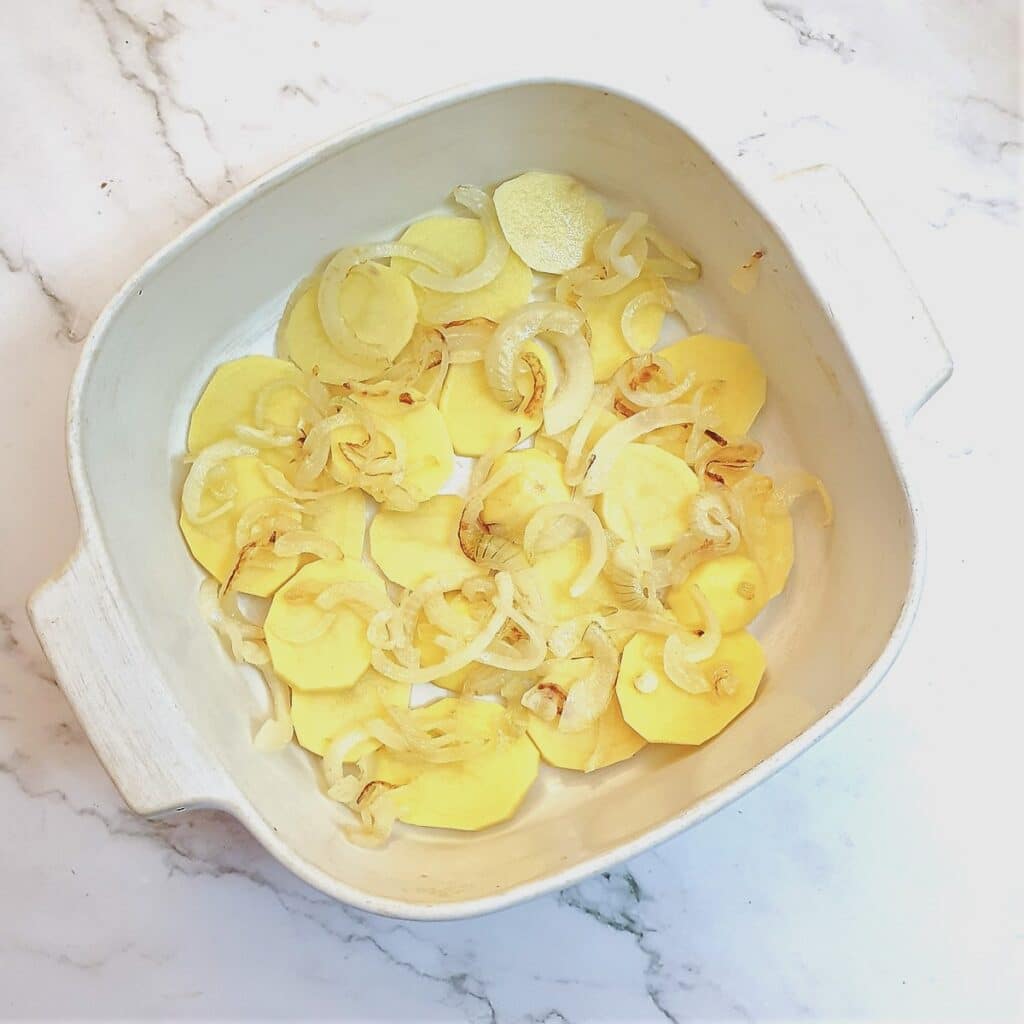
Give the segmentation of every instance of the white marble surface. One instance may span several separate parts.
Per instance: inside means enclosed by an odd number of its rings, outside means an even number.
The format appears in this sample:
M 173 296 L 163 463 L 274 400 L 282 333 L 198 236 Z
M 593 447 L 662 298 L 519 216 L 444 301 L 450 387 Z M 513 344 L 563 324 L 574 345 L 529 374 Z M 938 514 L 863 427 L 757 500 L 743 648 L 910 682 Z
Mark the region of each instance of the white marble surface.
M 532 1021 L 842 1018 L 924 1020 L 1021 1016 L 1021 663 L 1017 631 L 1023 567 L 1009 497 L 1020 492 L 1019 446 L 1007 436 L 1021 386 L 1019 17 L 1014 0 L 681 0 L 610 5 L 521 1 L 484 15 L 484 3 L 238 2 L 227 0 L 7 0 L 0 40 L 0 746 L 0 1016 Z M 853 179 L 914 275 L 957 362 L 953 379 L 909 429 L 907 454 L 929 516 L 930 576 L 915 632 L 885 684 L 849 722 L 791 767 L 707 823 L 621 869 L 558 895 L 482 920 L 434 926 L 378 921 L 330 903 L 285 873 L 232 821 L 202 812 L 165 825 L 143 822 L 124 810 L 57 689 L 25 621 L 25 595 L 72 550 L 77 525 L 63 466 L 63 405 L 88 325 L 123 277 L 195 217 L 270 166 L 324 136 L 421 94 L 488 73 L 557 69 L 601 76 L 675 107 L 739 173 L 834 161 Z

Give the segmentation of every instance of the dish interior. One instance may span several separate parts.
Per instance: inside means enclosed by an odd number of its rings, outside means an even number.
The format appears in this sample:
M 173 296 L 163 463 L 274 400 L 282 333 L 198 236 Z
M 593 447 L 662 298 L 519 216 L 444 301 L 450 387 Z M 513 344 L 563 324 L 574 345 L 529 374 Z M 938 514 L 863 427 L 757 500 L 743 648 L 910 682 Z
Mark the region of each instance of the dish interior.
M 910 579 L 913 538 L 905 491 L 845 347 L 778 236 L 699 146 L 670 121 L 626 99 L 583 86 L 542 84 L 513 87 L 460 101 L 322 152 L 191 237 L 190 243 L 150 272 L 113 317 L 80 394 L 81 460 L 106 552 L 135 626 L 152 655 L 152 678 L 133 685 L 166 687 L 253 809 L 323 885 L 417 905 L 483 898 L 570 869 L 674 819 L 786 746 L 852 691 L 882 651 L 902 610 Z M 241 354 L 273 351 L 277 320 L 293 285 L 338 245 L 394 237 L 403 225 L 428 213 L 457 181 L 489 186 L 532 167 L 573 174 L 621 208 L 638 208 L 702 261 L 706 276 L 699 290 L 712 329 L 752 343 L 768 372 L 769 398 L 753 434 L 767 446 L 769 470 L 798 464 L 823 477 L 838 513 L 831 531 L 819 530 L 815 506 L 797 507 L 797 559 L 790 583 L 754 625 L 768 656 L 768 673 L 753 707 L 702 749 L 650 747 L 628 762 L 591 777 L 547 770 L 511 822 L 473 835 L 401 827 L 382 851 L 350 846 L 339 827 L 347 814 L 326 799 L 310 756 L 297 747 L 269 756 L 253 749 L 251 735 L 266 711 L 262 686 L 229 660 L 199 614 L 196 598 L 200 575 L 179 534 L 177 520 L 187 416 L 214 367 Z M 768 252 L 757 289 L 743 297 L 726 284 L 730 273 L 759 246 Z

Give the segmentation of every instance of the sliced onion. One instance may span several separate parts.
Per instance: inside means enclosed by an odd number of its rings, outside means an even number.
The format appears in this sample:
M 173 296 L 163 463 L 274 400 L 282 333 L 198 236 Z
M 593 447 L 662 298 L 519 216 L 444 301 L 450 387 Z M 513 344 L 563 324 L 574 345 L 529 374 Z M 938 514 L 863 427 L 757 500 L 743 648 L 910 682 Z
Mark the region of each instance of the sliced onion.
M 589 346 L 580 331 L 569 334 L 556 334 L 549 338 L 563 365 L 563 376 L 552 398 L 545 407 L 544 414 L 545 432 L 550 435 L 562 433 L 578 422 L 591 402 L 595 390 L 593 361 Z
M 260 670 L 268 689 L 272 704 L 272 717 L 263 723 L 253 739 L 255 747 L 264 752 L 274 752 L 282 749 L 290 743 L 293 737 L 293 726 L 290 713 L 291 691 L 268 666 L 261 666 Z
M 709 691 L 711 686 L 704 674 L 696 667 L 697 663 L 707 660 L 715 653 L 721 641 L 721 630 L 718 620 L 699 587 L 692 585 L 687 590 L 700 611 L 704 624 L 703 632 L 699 637 L 684 631 L 676 631 L 666 638 L 663 653 L 663 667 L 666 675 L 673 684 L 688 693 L 697 694 Z
M 199 592 L 200 611 L 207 623 L 228 642 L 234 661 L 260 666 L 267 663 L 269 657 L 264 642 L 264 633 L 262 627 L 250 621 L 241 615 L 233 598 L 229 599 L 219 593 L 217 582 L 210 577 L 202 582 Z
M 242 511 L 237 521 L 235 533 L 235 543 L 238 548 L 250 543 L 266 543 L 273 533 L 295 530 L 301 523 L 302 510 L 300 505 L 283 497 L 264 497 L 250 502 Z
M 765 253 L 763 249 L 756 249 L 750 257 L 733 272 L 729 279 L 729 284 L 735 291 L 745 295 L 753 291 L 759 282 L 761 263 L 764 259 Z
M 296 443 L 299 439 L 298 434 L 294 433 L 279 434 L 270 430 L 262 429 L 245 424 L 237 424 L 234 428 L 235 435 L 244 441 L 262 448 L 283 448 Z
M 318 478 L 327 465 L 331 452 L 331 435 L 333 431 L 359 422 L 352 402 L 348 402 L 342 410 L 321 419 L 311 428 L 303 443 L 303 457 L 296 472 L 296 479 L 303 484 L 310 484 Z
M 648 225 L 644 231 L 644 238 L 654 245 L 667 259 L 660 259 L 653 257 L 648 258 L 646 268 L 659 276 L 672 278 L 688 282 L 696 281 L 701 276 L 701 267 L 688 253 L 661 232 Z
M 581 484 L 588 463 L 583 457 L 584 450 L 595 425 L 602 411 L 609 407 L 614 397 L 615 389 L 610 385 L 604 385 L 596 389 L 591 404 L 579 420 L 568 444 L 563 472 L 565 481 L 571 488 Z
M 602 628 L 596 623 L 592 623 L 585 632 L 584 639 L 594 660 L 591 672 L 572 685 L 559 720 L 558 731 L 573 733 L 581 731 L 596 721 L 603 714 L 611 698 L 619 663 L 618 652 Z
M 201 506 L 208 476 L 212 470 L 233 458 L 256 456 L 260 453 L 256 447 L 244 444 L 236 440 L 222 440 L 208 446 L 198 453 L 191 465 L 182 489 L 182 508 L 187 518 L 196 525 L 205 524 L 227 513 L 234 505 L 233 499 L 229 499 L 213 510 L 205 515 L 201 515 Z
M 634 240 L 644 238 L 648 218 L 645 213 L 634 211 L 625 218 L 613 234 L 608 244 L 607 263 L 614 272 L 633 281 L 640 275 L 646 255 L 645 245 L 638 253 Z M 634 251 L 626 252 L 632 246 Z
M 543 721 L 552 722 L 562 713 L 567 696 L 566 692 L 555 684 L 545 681 L 541 681 L 528 689 L 523 695 L 520 702 L 522 706 L 536 715 Z
M 273 545 L 274 554 L 280 557 L 293 557 L 305 554 L 310 554 L 322 559 L 337 559 L 342 557 L 342 553 L 337 545 L 326 537 L 314 531 L 300 530 L 293 530 L 279 535 Z
M 589 540 L 589 559 L 570 588 L 570 597 L 575 598 L 582 596 L 596 581 L 605 563 L 608 552 L 607 538 L 600 518 L 591 508 L 579 501 L 568 501 L 541 506 L 531 517 L 524 530 L 523 547 L 527 557 L 531 560 L 539 539 L 549 526 L 562 517 L 571 517 L 581 522 L 587 531 Z
M 291 499 L 295 502 L 304 501 L 318 501 L 326 497 L 340 493 L 346 488 L 341 487 L 329 488 L 321 490 L 313 490 L 300 488 L 293 485 L 281 471 L 266 463 L 261 463 L 260 469 L 268 483 L 276 490 L 286 497 Z
M 461 274 L 441 273 L 426 267 L 418 267 L 411 272 L 411 279 L 418 285 L 436 291 L 450 293 L 466 293 L 490 284 L 504 267 L 509 255 L 509 245 L 500 227 L 492 199 L 481 189 L 468 186 L 458 186 L 452 191 L 455 201 L 469 210 L 479 218 L 484 231 L 485 247 L 482 259 L 475 267 Z
M 726 440 L 715 433 L 713 437 L 715 444 L 708 447 L 697 459 L 694 468 L 698 476 L 706 476 L 722 484 L 726 483 L 725 471 L 734 477 L 751 471 L 763 455 L 763 446 L 757 442 L 748 440 L 720 442 Z
M 692 334 L 704 331 L 707 326 L 707 317 L 702 306 L 691 292 L 668 288 L 673 307 L 684 322 L 687 330 Z
M 639 409 L 659 407 L 676 402 L 692 389 L 695 373 L 689 372 L 684 379 L 667 390 L 655 392 L 641 389 L 639 385 L 645 383 L 655 375 L 662 375 L 667 382 L 674 378 L 673 368 L 664 357 L 652 352 L 647 352 L 631 358 L 624 362 L 615 375 L 614 382 L 616 386 L 629 403 Z
M 833 523 L 833 506 L 830 495 L 821 479 L 804 471 L 791 471 L 775 481 L 773 491 L 765 506 L 765 512 L 769 515 L 779 515 L 789 510 L 796 500 L 806 495 L 817 494 L 821 500 L 823 512 L 822 526 L 828 527 Z
M 537 668 L 543 663 L 547 650 L 545 638 L 539 626 L 513 609 L 508 614 L 508 619 L 524 634 L 525 648 L 522 640 L 507 654 L 489 649 L 482 653 L 477 660 L 482 664 L 493 668 L 519 672 L 527 672 Z
M 653 572 L 654 567 L 650 549 L 642 549 L 630 542 L 622 541 L 616 545 L 604 568 L 604 572 L 611 585 L 619 607 L 630 610 L 656 612 L 663 609 L 657 598 Z
M 633 331 L 633 320 L 640 310 L 653 305 L 667 311 L 673 307 L 670 300 L 661 289 L 652 288 L 632 298 L 625 306 L 621 317 L 620 326 L 623 337 L 630 349 L 636 353 L 646 351 L 648 347 L 642 346 L 636 338 Z

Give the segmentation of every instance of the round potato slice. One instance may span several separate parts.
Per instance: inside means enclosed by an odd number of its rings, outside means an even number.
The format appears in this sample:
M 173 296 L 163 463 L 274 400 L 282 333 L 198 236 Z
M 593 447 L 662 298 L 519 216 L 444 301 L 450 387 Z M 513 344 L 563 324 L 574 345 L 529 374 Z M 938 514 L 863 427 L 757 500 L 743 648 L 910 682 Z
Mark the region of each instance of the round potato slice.
M 595 611 L 617 607 L 611 585 L 604 575 L 600 575 L 593 585 L 579 598 L 571 597 L 570 588 L 586 565 L 589 557 L 588 540 L 577 538 L 558 548 L 537 554 L 532 569 L 547 612 L 556 623 Z
M 627 343 L 622 333 L 622 315 L 630 300 L 651 291 L 666 300 L 669 296 L 663 280 L 650 275 L 643 275 L 619 291 L 610 295 L 589 298 L 582 303 L 590 330 L 590 346 L 594 367 L 595 380 L 599 382 L 609 379 L 627 359 L 636 354 Z M 632 332 L 639 347 L 643 350 L 651 349 L 658 341 L 666 312 L 660 305 L 650 304 L 641 307 L 632 318 Z
M 616 687 L 619 703 L 626 722 L 649 742 L 700 745 L 718 733 L 753 701 L 765 669 L 765 656 L 760 644 L 751 634 L 743 631 L 724 636 L 715 656 L 698 665 L 711 684 L 711 690 L 700 694 L 690 694 L 674 685 L 663 672 L 664 637 L 641 632 L 627 644 L 623 654 Z M 719 693 L 715 685 L 716 674 L 727 668 L 737 687 L 732 694 Z M 637 679 L 644 673 L 652 673 L 657 683 L 651 692 L 641 692 L 636 685 Z
M 443 648 L 436 642 L 442 632 L 423 617 L 417 627 L 416 647 L 419 651 L 421 665 L 428 667 L 440 663 L 452 653 Z M 479 625 L 482 618 L 487 616 L 492 610 L 492 606 L 485 604 L 471 604 L 461 593 L 446 594 L 446 601 L 451 608 L 465 619 L 470 628 Z M 433 680 L 435 685 L 456 692 L 461 692 L 465 679 L 475 667 L 472 663 L 445 676 Z
M 305 691 L 335 690 L 349 688 L 365 673 L 370 661 L 370 646 L 366 637 L 367 621 L 353 610 L 343 606 L 335 610 L 333 623 L 321 634 L 307 640 L 321 624 L 324 614 L 310 599 L 296 600 L 299 595 L 318 592 L 335 583 L 350 581 L 368 585 L 385 594 L 384 581 L 359 561 L 347 560 L 320 560 L 307 565 L 275 594 L 264 624 L 265 637 L 275 671 L 294 688 Z
M 380 510 L 370 525 L 369 536 L 371 556 L 388 579 L 404 587 L 412 589 L 433 578 L 442 577 L 454 588 L 469 578 L 485 574 L 486 570 L 467 558 L 460 547 L 457 534 L 459 521 L 465 502 L 462 497 L 455 495 L 437 495 L 410 512 Z
M 608 707 L 598 720 L 581 732 L 570 733 L 558 730 L 558 719 L 548 723 L 533 714 L 529 714 L 527 731 L 545 761 L 556 767 L 589 772 L 626 760 L 643 747 L 646 742 L 623 719 L 617 698 L 613 695 Z M 590 658 L 552 660 L 545 665 L 543 681 L 556 685 L 565 693 L 591 670 L 592 662 Z
M 695 386 L 716 382 L 722 382 L 713 399 L 716 411 L 720 418 L 721 432 L 730 437 L 746 434 L 763 406 L 766 395 L 766 379 L 763 369 L 752 349 L 746 344 L 706 334 L 697 334 L 666 347 L 658 353 L 670 362 L 680 380 L 689 373 L 694 373 Z
M 494 205 L 503 231 L 513 251 L 532 269 L 547 273 L 562 274 L 580 265 L 586 257 L 592 238 L 604 227 L 606 220 L 604 209 L 599 199 L 577 180 L 567 175 L 530 171 L 503 183 L 494 192 Z
M 179 525 L 190 550 L 197 561 L 222 584 L 231 576 L 231 589 L 244 594 L 267 597 L 298 570 L 298 557 L 278 557 L 266 548 L 250 548 L 240 551 L 236 542 L 236 528 L 240 517 L 252 501 L 282 497 L 267 481 L 257 457 L 244 456 L 228 460 L 224 465 L 230 481 L 235 486 L 234 506 L 229 512 L 207 523 L 195 524 L 181 511 Z M 203 500 L 202 515 L 212 511 L 220 503 L 207 492 Z M 302 524 L 297 515 L 296 527 Z
M 607 487 L 600 499 L 600 513 L 607 527 L 618 536 L 644 547 L 659 548 L 670 546 L 688 527 L 690 501 L 699 489 L 699 481 L 684 460 L 654 445 L 630 442 L 624 446 L 614 462 Z
M 405 445 L 406 466 L 402 485 L 415 501 L 423 501 L 437 494 L 450 477 L 454 467 L 454 454 L 446 422 L 436 406 L 423 400 L 420 394 L 411 389 L 398 395 L 370 396 L 359 396 L 358 401 L 367 411 L 398 430 Z M 344 467 L 343 446 L 348 442 L 358 444 L 365 439 L 366 433 L 361 426 L 354 425 L 333 431 L 332 439 L 337 457 L 334 462 L 340 467 Z
M 538 775 L 539 754 L 526 734 L 514 739 L 501 739 L 485 752 L 465 761 L 451 764 L 436 764 L 398 755 L 384 748 L 375 756 L 374 774 L 377 780 L 399 787 L 392 796 L 399 820 L 415 825 L 473 831 L 485 828 L 512 817 Z M 494 738 L 507 713 L 502 706 L 491 702 L 450 697 L 412 711 L 413 720 L 424 728 L 455 715 L 459 734 L 469 739 Z
M 765 577 L 757 563 L 745 555 L 729 554 L 706 561 L 693 570 L 684 581 L 670 588 L 666 596 L 666 603 L 681 624 L 690 628 L 697 628 L 703 625 L 703 617 L 690 592 L 690 585 L 697 585 L 713 610 L 723 633 L 731 633 L 746 627 L 763 608 L 768 599 Z
M 307 507 L 310 528 L 336 544 L 344 557 L 359 560 L 363 553 L 366 518 L 366 497 L 360 490 L 351 490 L 343 492 L 326 494 Z
M 771 490 L 765 485 L 769 479 L 760 474 L 749 474 L 754 486 L 744 490 L 743 504 L 744 518 L 748 524 L 760 524 L 753 529 L 748 528 L 741 541 L 740 552 L 748 554 L 758 565 L 764 577 L 766 601 L 780 594 L 785 586 L 794 561 L 794 540 L 792 519 L 788 510 L 776 511 L 765 517 L 765 509 Z
M 335 691 L 324 690 L 308 692 L 297 690 L 292 693 L 291 714 L 297 740 L 304 748 L 322 757 L 334 738 L 360 732 L 370 720 L 384 715 L 384 705 L 408 707 L 411 690 L 410 685 L 395 682 L 369 669 L 350 689 Z M 351 746 L 341 760 L 351 764 L 379 747 L 379 741 L 367 738 Z
M 533 282 L 530 270 L 515 253 L 510 253 L 503 268 L 490 284 L 466 293 L 446 293 L 413 285 L 419 305 L 419 319 L 426 324 L 440 325 L 481 317 L 497 321 L 503 318 L 507 313 L 529 301 Z M 439 217 L 418 221 L 409 227 L 401 237 L 400 242 L 418 247 L 446 261 L 460 275 L 478 265 L 483 257 L 486 243 L 484 230 L 477 218 Z M 416 262 L 395 257 L 391 264 L 394 270 L 409 274 L 418 266 Z
M 489 525 L 498 525 L 507 535 L 520 537 L 531 517 L 543 505 L 569 501 L 570 493 L 563 479 L 561 462 L 552 455 L 540 449 L 535 448 L 507 452 L 495 460 L 493 472 L 499 472 L 510 466 L 516 475 L 497 488 L 483 502 L 483 519 Z
M 340 286 L 339 307 L 349 327 L 360 340 L 380 353 L 385 360 L 392 361 L 410 340 L 418 316 L 418 305 L 411 281 L 396 269 L 374 262 L 367 262 L 354 266 Z
M 483 362 L 451 366 L 440 397 L 439 407 L 448 429 L 455 452 L 460 455 L 478 457 L 498 444 L 511 438 L 518 429 L 521 441 L 536 433 L 543 419 L 543 403 L 530 415 L 508 409 L 495 398 L 488 383 Z M 545 401 L 553 388 L 552 364 L 549 354 L 539 346 L 531 343 L 524 348 L 537 355 L 546 372 Z M 524 398 L 531 392 L 532 378 L 524 371 L 517 380 Z

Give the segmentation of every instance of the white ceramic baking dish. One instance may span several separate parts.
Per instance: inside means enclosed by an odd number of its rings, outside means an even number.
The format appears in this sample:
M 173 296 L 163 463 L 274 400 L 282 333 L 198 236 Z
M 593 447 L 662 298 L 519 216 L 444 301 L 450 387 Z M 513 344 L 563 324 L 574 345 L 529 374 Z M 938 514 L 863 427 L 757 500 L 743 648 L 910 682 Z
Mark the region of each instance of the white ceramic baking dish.
M 144 266 L 103 311 L 90 335 L 71 391 L 68 418 L 69 468 L 81 521 L 81 545 L 59 577 L 43 585 L 30 602 L 31 618 L 66 694 L 125 801 L 139 814 L 156 815 L 200 806 L 222 808 L 240 819 L 277 859 L 320 890 L 367 911 L 410 918 L 453 918 L 495 909 L 573 882 L 673 836 L 756 785 L 840 722 L 878 683 L 906 636 L 921 585 L 923 560 L 918 508 L 909 494 L 897 447 L 906 419 L 950 375 L 950 360 L 899 262 L 845 179 L 827 167 L 810 168 L 765 186 L 755 203 L 676 120 L 635 99 L 589 84 L 544 80 L 468 89 L 396 112 L 320 146 L 269 174 L 200 220 Z M 771 395 L 757 430 L 778 463 L 800 463 L 826 479 L 839 513 L 829 534 L 799 522 L 798 555 L 792 583 L 759 624 L 771 668 L 756 703 L 725 732 L 701 749 L 651 748 L 624 765 L 591 777 L 546 772 L 514 820 L 476 835 L 405 829 L 380 852 L 350 846 L 338 828 L 341 812 L 322 795 L 311 759 L 296 747 L 278 755 L 259 754 L 250 742 L 263 697 L 228 659 L 196 609 L 198 574 L 176 527 L 180 458 L 188 413 L 211 370 L 224 359 L 271 347 L 275 323 L 293 283 L 342 242 L 384 237 L 430 208 L 459 181 L 488 185 L 533 167 L 572 172 L 614 200 L 649 211 L 654 221 L 699 255 L 707 272 L 703 296 L 716 322 L 754 344 L 768 370 Z M 757 246 L 769 253 L 757 289 L 743 297 L 725 285 L 730 272 Z

